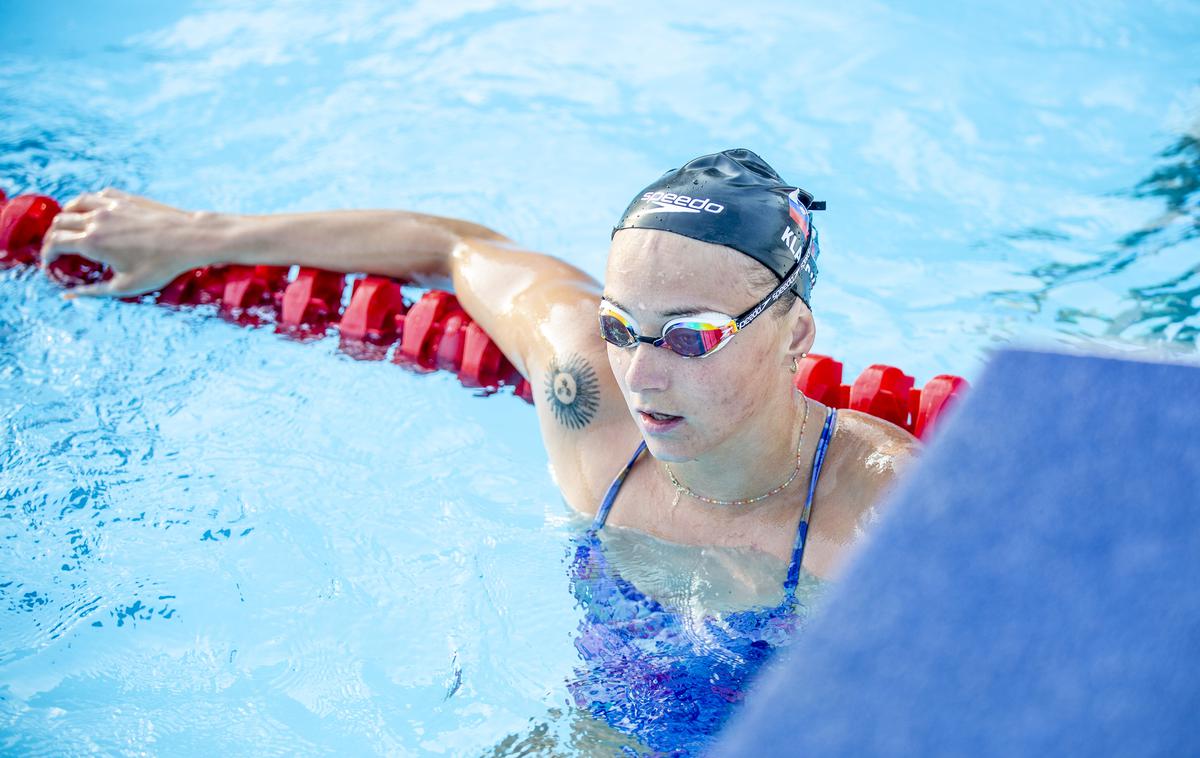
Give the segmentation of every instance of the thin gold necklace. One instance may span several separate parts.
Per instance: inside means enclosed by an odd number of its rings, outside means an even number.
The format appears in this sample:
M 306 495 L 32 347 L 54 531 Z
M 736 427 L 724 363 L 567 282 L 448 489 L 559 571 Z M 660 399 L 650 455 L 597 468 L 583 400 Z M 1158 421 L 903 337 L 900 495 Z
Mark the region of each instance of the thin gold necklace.
M 696 493 L 678 481 L 668 464 L 664 463 L 665 468 L 672 483 L 676 489 L 676 493 L 672 503 L 672 510 L 677 506 L 681 495 L 686 495 L 706 503 L 727 506 L 748 505 L 768 498 L 787 488 L 797 477 L 801 467 L 801 458 L 800 454 L 803 444 L 805 430 L 809 413 L 809 405 L 805 397 L 805 412 L 796 453 L 796 467 L 786 481 L 769 492 L 759 496 L 751 498 L 734 500 L 724 500 L 709 498 Z

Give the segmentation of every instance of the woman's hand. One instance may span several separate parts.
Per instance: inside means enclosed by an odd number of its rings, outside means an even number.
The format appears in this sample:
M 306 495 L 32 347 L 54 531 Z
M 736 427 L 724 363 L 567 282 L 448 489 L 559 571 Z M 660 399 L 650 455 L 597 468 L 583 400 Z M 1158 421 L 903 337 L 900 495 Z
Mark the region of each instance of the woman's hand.
M 73 288 L 63 296 L 69 298 L 81 295 L 104 295 L 127 296 L 160 289 L 181 273 L 210 263 L 204 256 L 204 237 L 199 223 L 204 214 L 193 213 L 110 188 L 99 192 L 79 195 L 65 204 L 45 236 L 41 252 L 41 268 L 45 273 L 57 257 L 74 253 L 109 266 L 114 273 L 111 279 Z

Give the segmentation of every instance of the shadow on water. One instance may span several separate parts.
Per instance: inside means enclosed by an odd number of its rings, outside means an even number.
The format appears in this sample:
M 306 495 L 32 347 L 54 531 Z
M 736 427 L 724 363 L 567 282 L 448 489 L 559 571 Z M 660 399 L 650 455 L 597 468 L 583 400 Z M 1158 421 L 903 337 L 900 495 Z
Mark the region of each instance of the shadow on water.
M 1200 345 L 1200 123 L 1159 154 L 1155 168 L 1131 189 L 1117 194 L 1125 198 L 1162 202 L 1161 213 L 1112 241 L 1097 257 L 1081 263 L 1050 262 L 1035 267 L 1028 273 L 1041 284 L 1030 292 L 1001 291 L 991 294 L 994 301 L 1013 304 L 1024 302 L 1053 319 L 1058 330 L 1071 331 L 1085 337 L 1130 339 L 1184 348 Z M 1105 288 L 1119 292 L 1119 304 L 1105 308 L 1072 303 L 1072 297 L 1057 297 L 1066 287 L 1104 281 Z M 1013 238 L 1069 247 L 1078 241 L 1069 234 L 1032 228 Z

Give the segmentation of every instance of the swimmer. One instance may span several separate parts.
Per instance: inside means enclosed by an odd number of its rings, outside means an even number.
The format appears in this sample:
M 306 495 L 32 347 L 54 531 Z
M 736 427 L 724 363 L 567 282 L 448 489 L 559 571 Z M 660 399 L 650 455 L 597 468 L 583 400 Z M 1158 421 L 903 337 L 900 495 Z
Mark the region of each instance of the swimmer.
M 67 201 L 44 239 L 42 267 L 64 254 L 77 253 L 113 268 L 111 280 L 75 288 L 65 296 L 138 294 L 159 289 L 185 270 L 216 264 L 300 265 L 347 272 L 368 272 L 453 289 L 460 303 L 530 383 L 552 473 L 568 504 L 601 526 L 625 527 L 675 544 L 752 549 L 791 564 L 785 580 L 793 583 L 800 568 L 820 578 L 835 577 L 867 533 L 881 496 L 918 443 L 908 432 L 866 414 L 824 407 L 793 388 L 797 361 L 810 350 L 816 334 L 811 302 L 820 245 L 811 212 L 821 207 L 808 192 L 788 185 L 758 155 L 740 148 L 696 158 L 639 191 L 613 230 L 604 284 L 564 261 L 525 249 L 495 231 L 467 221 L 394 210 L 363 210 L 251 216 L 186 211 L 110 188 Z
M 69 252 L 103 262 L 115 271 L 111 280 L 76 288 L 65 296 L 138 294 L 161 288 L 184 271 L 215 264 L 299 265 L 346 272 L 368 272 L 454 290 L 461 305 L 529 382 L 552 472 L 568 504 L 589 519 L 592 527 L 572 540 L 571 585 L 582 612 L 575 643 L 581 664 L 566 684 L 576 706 L 602 728 L 612 727 L 653 750 L 678 756 L 706 749 L 773 651 L 794 641 L 811 605 L 812 577 L 835 578 L 869 530 L 881 496 L 918 443 L 906 431 L 869 415 L 826 407 L 794 389 L 794 373 L 816 337 L 811 298 L 817 275 L 818 237 L 811 213 L 822 206 L 806 191 L 788 185 L 756 154 L 739 149 L 696 158 L 638 192 L 613 230 L 604 286 L 566 262 L 521 248 L 497 232 L 467 221 L 399 211 L 374 210 L 251 216 L 186 211 L 111 189 L 69 200 L 44 239 L 42 266 Z M 760 589 L 754 602 L 724 602 L 721 611 L 697 607 L 695 594 L 676 604 L 651 580 L 670 571 L 635 571 L 637 562 L 615 560 L 653 538 L 673 544 L 655 556 L 693 550 L 718 571 Z

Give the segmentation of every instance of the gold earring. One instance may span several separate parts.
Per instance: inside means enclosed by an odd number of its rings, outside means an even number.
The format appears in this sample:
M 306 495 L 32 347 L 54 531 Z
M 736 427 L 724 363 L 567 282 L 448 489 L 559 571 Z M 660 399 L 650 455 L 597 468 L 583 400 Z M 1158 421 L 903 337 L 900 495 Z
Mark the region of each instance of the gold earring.
M 798 372 L 798 362 L 797 358 L 793 355 L 792 364 L 790 371 L 794 374 Z

